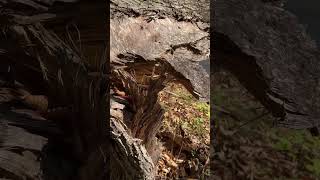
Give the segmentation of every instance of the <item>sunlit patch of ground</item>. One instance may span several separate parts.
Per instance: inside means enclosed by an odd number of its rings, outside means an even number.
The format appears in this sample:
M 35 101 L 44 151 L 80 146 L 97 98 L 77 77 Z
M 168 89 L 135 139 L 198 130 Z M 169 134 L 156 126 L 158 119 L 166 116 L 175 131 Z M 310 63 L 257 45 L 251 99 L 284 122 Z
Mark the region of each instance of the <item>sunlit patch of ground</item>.
M 209 121 L 210 113 L 210 108 L 208 104 L 204 102 L 200 102 L 191 95 L 182 85 L 176 84 L 169 84 L 159 95 L 159 99 L 166 111 L 165 114 L 163 126 L 158 134 L 159 139 L 163 142 L 165 148 L 157 165 L 158 169 L 158 174 L 163 178 L 189 178 L 202 179 L 206 176 L 208 176 L 209 163 L 210 127 Z

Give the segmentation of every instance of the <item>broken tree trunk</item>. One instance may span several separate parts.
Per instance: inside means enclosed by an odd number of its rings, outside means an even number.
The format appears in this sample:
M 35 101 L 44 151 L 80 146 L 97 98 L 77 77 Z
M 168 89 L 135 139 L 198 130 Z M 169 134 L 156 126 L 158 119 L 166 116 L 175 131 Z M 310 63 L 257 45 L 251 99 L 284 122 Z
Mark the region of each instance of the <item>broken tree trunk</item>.
M 15 80 L 22 82 L 31 93 L 42 94 L 48 96 L 49 107 L 69 107 L 69 112 L 54 120 L 59 124 L 64 133 L 65 138 L 69 138 L 69 145 L 61 149 L 72 158 L 77 165 L 76 171 L 71 177 L 77 179 L 104 179 L 108 177 L 107 161 L 108 141 L 107 105 L 108 97 L 108 81 L 105 73 L 107 69 L 106 45 L 107 33 L 105 27 L 106 3 L 82 1 L 78 2 L 32 1 L 1 1 L 0 5 L 2 9 L 0 16 L 1 30 L 0 55 L 2 60 L 1 72 L 5 72 L 9 68 Z M 87 58 L 93 54 L 92 49 L 98 50 L 96 58 Z M 33 141 L 27 137 L 25 141 Z M 73 28 L 66 28 L 74 24 Z M 74 35 L 79 37 L 76 41 Z M 54 179 L 54 175 L 48 176 Z M 98 62 L 94 63 L 90 60 Z M 70 177 L 63 178 L 70 179 Z
M 112 138 L 113 149 L 117 152 L 112 160 L 112 178 L 119 177 L 137 179 L 155 179 L 155 165 L 160 154 L 158 142 L 156 135 L 162 123 L 164 110 L 158 102 L 158 94 L 168 82 L 175 81 L 184 85 L 195 97 L 205 101 L 209 100 L 209 32 L 209 1 L 196 2 L 192 1 L 131 1 L 115 0 L 111 2 L 110 38 L 111 50 L 110 54 L 111 68 L 111 83 L 115 92 L 120 91 L 111 95 L 115 102 L 111 104 L 111 118 L 111 126 L 118 138 Z M 121 132 L 116 126 L 123 127 Z M 126 142 L 132 145 L 125 147 Z M 208 66 L 203 67 L 207 62 Z
M 319 126 L 320 110 L 319 112 L 320 100 L 319 95 L 320 91 L 319 86 L 320 80 L 319 51 L 314 41 L 307 35 L 304 27 L 300 25 L 296 17 L 279 6 L 266 2 L 250 0 L 231 0 L 229 1 L 216 1 L 214 5 L 215 12 L 214 31 L 214 41 L 215 59 L 214 63 L 225 68 L 233 73 L 246 88 L 269 110 L 279 119 L 279 124 L 292 128 L 307 128 Z
M 198 62 L 204 60 L 208 61 L 209 47 L 208 20 L 208 7 L 209 0 L 205 4 L 192 1 L 185 1 L 181 10 L 181 1 L 171 2 L 147 1 L 149 2 L 123 1 L 112 1 L 111 18 L 111 24 L 116 30 L 110 33 L 112 41 L 111 58 L 115 82 L 124 87 L 131 83 L 129 90 L 129 95 L 134 96 L 132 118 L 125 119 L 134 123 L 126 128 L 121 118 L 111 118 L 110 129 L 106 116 L 109 112 L 106 105 L 109 99 L 107 74 L 108 69 L 104 53 L 107 35 L 104 25 L 106 21 L 104 14 L 100 10 L 104 10 L 105 3 L 96 1 L 92 2 L 86 1 L 59 2 L 51 1 L 1 1 L 0 6 L 6 10 L 0 13 L 1 33 L 0 54 L 4 64 L 1 68 L 1 72 L 11 71 L 15 79 L 22 83 L 34 94 L 42 94 L 48 96 L 49 107 L 69 107 L 71 114 L 62 116 L 62 119 L 54 119 L 66 134 L 64 138 L 70 138 L 69 142 L 70 148 L 62 148 L 64 152 L 76 159 L 77 165 L 73 178 L 80 179 L 106 179 L 110 174 L 112 179 L 152 179 L 154 175 L 154 164 L 151 154 L 156 147 L 155 135 L 161 123 L 163 110 L 157 101 L 157 94 L 164 86 L 163 81 L 172 79 L 183 83 L 193 95 L 201 99 L 208 100 L 208 74 Z M 117 31 L 125 28 L 126 24 L 133 26 L 133 31 L 144 33 L 140 42 L 134 42 L 139 38 L 133 34 L 125 37 L 132 38 L 130 46 L 121 39 L 123 31 Z M 108 159 L 112 162 L 112 169 L 107 168 Z M 136 24 L 143 25 L 144 31 L 140 31 Z M 130 110 L 124 110 L 123 116 L 128 117 L 126 113 L 130 114 Z M 149 84 L 149 88 L 140 88 L 142 82 L 143 87 Z M 138 98 L 138 94 L 142 92 L 143 98 Z M 98 54 L 98 58 L 92 58 L 93 54 Z M 158 64 L 161 68 L 153 70 Z M 168 24 L 174 32 L 169 31 Z M 110 130 L 111 138 L 107 137 Z M 127 80 L 124 76 L 131 77 Z M 148 76 L 145 81 L 143 76 Z M 108 156 L 106 152 L 111 152 Z M 152 36 L 147 35 L 151 32 Z

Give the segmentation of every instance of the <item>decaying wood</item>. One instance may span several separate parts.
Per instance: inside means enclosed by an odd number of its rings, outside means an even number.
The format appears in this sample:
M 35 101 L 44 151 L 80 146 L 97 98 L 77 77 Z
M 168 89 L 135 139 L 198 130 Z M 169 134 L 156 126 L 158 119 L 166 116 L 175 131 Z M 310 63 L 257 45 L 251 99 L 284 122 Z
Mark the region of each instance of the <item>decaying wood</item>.
M 147 71 L 152 72 L 153 64 L 158 60 L 162 60 L 168 62 L 174 70 L 171 73 L 184 84 L 191 93 L 203 100 L 208 101 L 209 97 L 209 75 L 198 62 L 207 61 L 209 54 L 209 36 L 208 32 L 203 30 L 197 26 L 197 23 L 202 23 L 209 27 L 205 22 L 195 20 L 190 22 L 183 21 L 179 21 L 174 17 L 169 15 L 161 18 L 157 17 L 161 13 L 167 13 L 167 11 L 158 9 L 154 11 L 159 13 L 155 13 L 152 17 L 156 16 L 154 20 L 149 22 L 145 19 L 152 16 L 147 13 L 151 9 L 138 8 L 132 5 L 132 11 L 138 11 L 140 16 L 134 18 L 134 13 L 127 14 L 129 17 L 119 17 L 114 16 L 123 10 L 120 5 L 122 1 L 113 1 L 117 6 L 111 6 L 110 38 L 111 48 L 110 58 L 111 62 L 119 66 L 129 66 L 135 68 L 132 66 L 143 66 L 140 71 Z M 179 11 L 171 7 L 171 11 Z M 163 2 L 165 7 L 170 5 Z M 157 9 L 157 6 L 149 5 Z M 206 7 L 204 3 L 201 7 Z
M 111 166 L 116 168 L 112 168 L 111 174 L 110 178 L 129 179 L 154 179 L 154 165 L 151 158 L 147 152 L 146 148 L 142 144 L 141 140 L 133 137 L 132 136 L 127 126 L 124 124 L 122 114 L 123 116 L 123 110 L 124 106 L 111 99 L 111 117 L 110 121 L 112 130 L 111 141 L 112 148 L 110 153 L 111 157 Z
M 59 139 L 62 143 L 63 137 L 63 133 L 54 122 L 43 118 L 40 114 L 33 110 L 29 109 L 25 104 L 22 99 L 18 97 L 15 89 L 1 86 L 1 90 L 5 89 L 7 91 L 1 91 L 1 97 L 15 97 L 10 100 L 7 98 L 0 98 L 0 104 L 1 108 L 0 115 L 0 168 L 0 178 L 21 179 L 70 179 L 74 174 L 73 169 L 77 168 L 68 157 L 52 151 L 53 139 Z M 55 164 L 54 161 L 70 167 L 70 169 L 65 169 L 58 164 Z M 60 172 L 59 174 L 51 174 L 54 169 Z M 47 155 L 42 156 L 43 152 Z M 61 145 L 55 143 L 55 146 Z
M 129 91 L 128 95 L 133 97 L 131 117 L 126 119 L 134 124 L 127 129 L 122 128 L 126 124 L 111 117 L 111 130 L 107 120 L 109 93 L 105 93 L 109 87 L 107 73 L 109 69 L 105 61 L 110 60 L 103 55 L 107 38 L 107 34 L 104 29 L 106 20 L 100 10 L 105 9 L 105 2 L 78 1 L 45 1 L 23 0 L 21 1 L 1 1 L 0 6 L 6 10 L 0 12 L 1 33 L 0 54 L 3 64 L 0 68 L 1 73 L 5 75 L 9 68 L 14 79 L 24 84 L 26 89 L 35 95 L 44 95 L 48 97 L 48 108 L 63 107 L 71 107 L 71 115 L 65 116 L 64 131 L 70 127 L 64 138 L 69 138 L 69 149 L 63 148 L 65 153 L 76 159 L 70 162 L 78 162 L 72 175 L 78 179 L 103 179 L 111 175 L 115 179 L 152 179 L 154 175 L 154 163 L 151 157 L 155 134 L 161 123 L 163 110 L 157 101 L 157 94 L 164 86 L 164 80 L 176 80 L 184 84 L 192 94 L 201 99 L 208 100 L 208 74 L 199 62 L 208 59 L 209 49 L 208 24 L 208 5 L 209 1 L 203 1 L 207 4 L 191 1 L 180 1 L 173 2 L 139 1 L 112 1 L 111 18 L 111 60 L 113 64 L 113 73 L 120 72 L 112 79 L 121 80 L 120 84 Z M 32 128 L 46 132 L 43 124 L 32 123 L 21 128 Z M 56 175 L 52 173 L 54 168 L 49 166 L 45 172 L 45 176 L 54 179 Z M 165 71 L 153 70 L 158 64 L 162 67 L 166 67 Z M 111 161 L 113 166 L 110 172 L 106 165 Z M 134 79 L 125 79 L 122 75 L 130 75 Z M 122 115 L 129 117 L 130 111 L 125 111 Z M 120 31 L 127 28 L 132 26 L 132 31 Z M 142 93 L 143 97 L 139 98 L 138 94 Z M 109 131 L 113 137 L 108 138 Z M 15 122 L 15 125 L 26 125 Z M 148 77 L 146 81 L 142 77 Z
M 209 53 L 209 35 L 208 31 L 209 13 L 209 1 L 144 1 L 133 1 L 113 0 L 111 4 L 110 35 L 110 41 L 111 83 L 130 97 L 130 101 L 117 100 L 121 105 L 113 103 L 113 107 L 122 107 L 120 112 L 111 108 L 111 113 L 118 117 L 118 124 L 127 127 L 125 131 L 129 135 L 122 138 L 131 143 L 135 139 L 139 139 L 140 147 L 138 148 L 132 145 L 124 147 L 117 145 L 125 140 L 117 142 L 113 149 L 119 153 L 118 158 L 115 164 L 122 160 L 122 166 L 116 165 L 121 168 L 114 170 L 118 173 L 111 176 L 115 178 L 119 176 L 118 172 L 129 172 L 124 174 L 120 177 L 154 177 L 154 163 L 156 163 L 159 157 L 160 150 L 156 136 L 162 123 L 164 111 L 158 101 L 158 94 L 165 86 L 169 82 L 175 81 L 184 85 L 189 91 L 193 95 L 201 100 L 209 101 L 209 83 L 208 66 L 204 68 L 203 64 L 208 63 Z M 131 152 L 142 159 L 133 166 L 123 152 Z M 134 171 L 130 171 L 125 168 L 133 167 Z M 143 154 L 141 148 L 147 152 Z M 111 123 L 115 124 L 112 119 Z M 129 158 L 133 155 L 130 153 Z
M 24 0 L 20 1 L 0 1 L 1 10 L 0 17 L 1 30 L 0 39 L 1 73 L 5 74 L 8 68 L 12 73 L 13 79 L 23 83 L 32 94 L 48 96 L 48 104 L 37 96 L 30 97 L 26 96 L 23 99 L 26 105 L 31 105 L 33 109 L 44 111 L 48 108 L 63 107 L 71 107 L 71 116 L 65 116 L 59 130 L 63 130 L 64 139 L 69 139 L 66 147 L 62 148 L 65 153 L 74 158 L 73 162 L 78 166 L 71 176 L 62 176 L 52 173 L 56 167 L 49 165 L 43 175 L 50 179 L 68 179 L 72 178 L 83 179 L 103 179 L 107 177 L 106 158 L 104 158 L 107 151 L 108 128 L 107 118 L 108 82 L 107 77 L 104 73 L 108 70 L 106 66 L 107 59 L 105 49 L 107 34 L 105 27 L 106 17 L 106 3 L 102 1 L 98 2 L 80 1 L 43 1 Z M 19 117 L 10 124 L 27 129 L 31 129 L 33 133 L 50 134 L 50 128 L 46 128 L 46 120 L 41 120 L 28 119 L 28 122 L 20 121 L 24 118 Z M 95 71 L 98 75 L 93 77 L 91 71 Z M 41 179 L 34 176 L 29 179 Z M 25 141 L 33 141 L 27 137 Z M 10 115 L 7 112 L 5 117 Z

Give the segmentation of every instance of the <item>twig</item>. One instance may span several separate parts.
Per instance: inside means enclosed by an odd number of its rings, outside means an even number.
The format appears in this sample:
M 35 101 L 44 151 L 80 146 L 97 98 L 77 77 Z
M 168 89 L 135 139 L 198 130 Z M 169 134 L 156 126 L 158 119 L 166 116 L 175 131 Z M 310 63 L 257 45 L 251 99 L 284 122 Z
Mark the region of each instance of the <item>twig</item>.
M 165 92 L 174 96 L 178 97 L 179 98 L 183 98 L 183 97 L 179 95 L 174 93 L 167 90 L 162 90 Z
M 100 152 L 103 158 L 103 161 L 106 162 L 107 160 L 106 155 L 104 153 L 102 148 L 100 147 L 102 146 L 99 146 Z
M 268 111 L 266 112 L 261 114 L 257 116 L 250 120 L 249 120 L 246 122 L 240 125 L 236 128 L 231 128 L 233 129 L 237 129 L 234 131 L 237 131 L 241 128 L 248 124 L 260 119 L 265 116 L 269 114 L 271 112 Z
M 208 166 L 210 162 L 210 156 L 208 156 L 206 161 L 204 165 L 202 170 L 202 174 L 204 174 L 206 169 Z
M 212 106 L 213 111 L 216 111 L 224 114 L 227 115 L 233 119 L 237 121 L 241 121 L 239 120 L 243 118 L 239 117 L 241 118 L 238 118 L 239 115 L 236 114 L 238 113 L 235 113 L 230 110 L 220 106 L 213 104 Z

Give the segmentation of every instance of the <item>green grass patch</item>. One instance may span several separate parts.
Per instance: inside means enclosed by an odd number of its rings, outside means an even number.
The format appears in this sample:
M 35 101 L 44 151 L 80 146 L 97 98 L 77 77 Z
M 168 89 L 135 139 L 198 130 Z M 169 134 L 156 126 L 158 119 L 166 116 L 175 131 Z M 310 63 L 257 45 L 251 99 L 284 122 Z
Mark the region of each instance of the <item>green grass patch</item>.
M 201 102 L 198 102 L 197 104 L 196 102 L 195 109 L 203 113 L 206 117 L 210 117 L 210 108 L 209 104 Z
M 284 151 L 288 151 L 292 149 L 292 143 L 286 138 L 279 138 L 277 142 L 274 144 L 273 143 L 273 148 L 277 150 Z
M 312 163 L 307 165 L 306 168 L 308 170 L 312 173 L 317 177 L 320 177 L 320 159 L 316 158 L 318 159 L 312 159 L 311 161 Z

